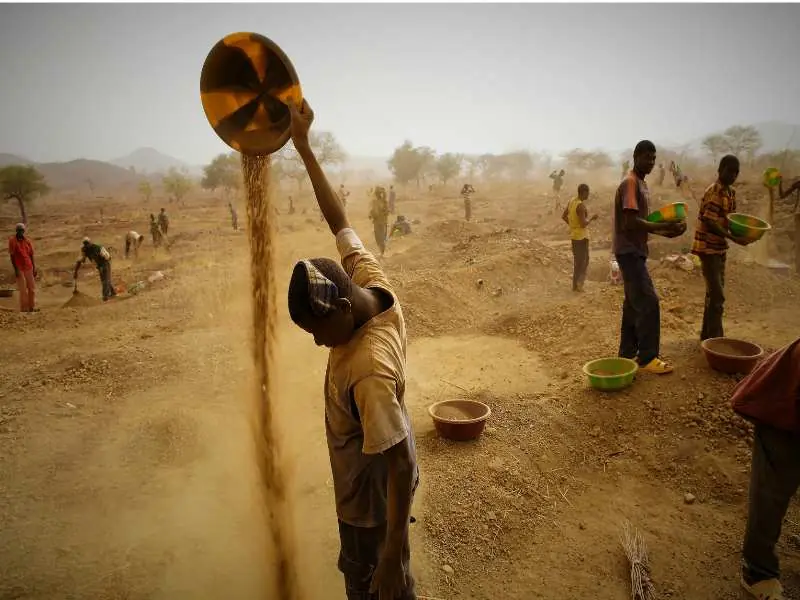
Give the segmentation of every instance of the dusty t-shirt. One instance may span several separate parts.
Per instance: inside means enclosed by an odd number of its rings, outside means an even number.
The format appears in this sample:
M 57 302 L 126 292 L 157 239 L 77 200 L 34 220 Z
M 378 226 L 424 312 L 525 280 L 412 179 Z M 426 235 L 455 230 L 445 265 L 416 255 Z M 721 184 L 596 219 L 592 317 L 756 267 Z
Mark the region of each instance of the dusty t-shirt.
M 337 244 L 345 270 L 359 287 L 382 290 L 392 305 L 360 327 L 348 343 L 331 349 L 325 381 L 325 407 L 326 431 L 332 470 L 338 518 L 349 525 L 360 527 L 373 527 L 386 523 L 388 469 L 386 458 L 382 453 L 407 439 L 416 472 L 416 454 L 412 426 L 404 403 L 406 352 L 406 331 L 400 304 L 378 262 L 365 248 L 352 229 L 344 229 L 337 236 Z
M 646 219 L 649 214 L 649 190 L 644 180 L 638 177 L 634 171 L 630 171 L 618 186 L 615 197 L 614 210 L 614 222 L 613 251 L 615 255 L 632 254 L 648 257 L 648 232 L 644 230 L 628 230 L 624 229 L 623 212 L 636 212 L 639 218 Z

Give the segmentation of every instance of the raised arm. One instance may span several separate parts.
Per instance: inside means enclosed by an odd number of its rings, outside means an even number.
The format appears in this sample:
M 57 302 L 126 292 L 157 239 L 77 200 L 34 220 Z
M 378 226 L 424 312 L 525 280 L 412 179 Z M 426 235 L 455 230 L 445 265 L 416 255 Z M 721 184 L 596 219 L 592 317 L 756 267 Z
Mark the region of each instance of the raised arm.
M 309 131 L 315 115 L 305 99 L 301 108 L 292 103 L 288 104 L 291 115 L 291 134 L 294 145 L 305 166 L 312 184 L 319 207 L 331 231 L 335 235 L 341 230 L 350 226 L 345 210 L 339 198 L 330 185 L 309 143 Z
M 784 190 L 783 187 L 783 178 L 781 177 L 778 181 L 779 199 L 783 200 L 789 196 L 796 191 L 800 191 L 800 179 L 794 181 L 792 185 L 788 189 Z

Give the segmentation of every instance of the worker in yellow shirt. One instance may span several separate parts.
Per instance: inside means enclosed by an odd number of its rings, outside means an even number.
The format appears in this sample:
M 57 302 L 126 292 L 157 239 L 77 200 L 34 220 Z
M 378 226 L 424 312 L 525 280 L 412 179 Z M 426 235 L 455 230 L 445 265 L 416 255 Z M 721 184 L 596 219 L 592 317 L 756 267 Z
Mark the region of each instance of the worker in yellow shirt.
M 578 195 L 569 202 L 562 215 L 562 219 L 569 225 L 574 264 L 573 275 L 573 291 L 582 293 L 589 263 L 589 246 L 588 225 L 597 219 L 597 215 L 589 217 L 585 203 L 588 199 L 590 191 L 588 184 L 579 184 L 578 189 Z

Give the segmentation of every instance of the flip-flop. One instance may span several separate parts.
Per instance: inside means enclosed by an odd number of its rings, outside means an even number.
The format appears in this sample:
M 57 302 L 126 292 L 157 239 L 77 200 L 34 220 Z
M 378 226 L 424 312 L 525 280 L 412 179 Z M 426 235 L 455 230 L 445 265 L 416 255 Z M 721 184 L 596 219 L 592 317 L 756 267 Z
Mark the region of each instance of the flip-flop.
M 786 600 L 781 583 L 776 579 L 771 579 L 760 581 L 752 585 L 748 585 L 742 577 L 741 585 L 751 596 L 757 600 Z
M 645 365 L 640 366 L 640 370 L 650 373 L 659 374 L 667 374 L 673 372 L 673 367 L 665 362 L 658 358 L 655 358 Z

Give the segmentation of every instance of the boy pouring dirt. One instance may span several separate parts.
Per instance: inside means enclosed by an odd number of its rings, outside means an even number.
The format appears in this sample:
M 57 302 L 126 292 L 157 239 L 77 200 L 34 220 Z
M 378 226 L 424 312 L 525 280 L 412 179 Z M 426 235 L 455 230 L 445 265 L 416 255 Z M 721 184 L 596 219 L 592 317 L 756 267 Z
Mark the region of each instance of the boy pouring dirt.
M 306 167 L 321 211 L 335 237 L 342 264 L 326 258 L 314 258 L 296 263 L 287 292 L 291 320 L 314 337 L 316 343 L 330 348 L 325 384 L 326 429 L 334 486 L 341 544 L 338 566 L 344 575 L 348 600 L 415 599 L 414 583 L 409 566 L 410 554 L 408 532 L 411 505 L 418 478 L 413 432 L 404 402 L 406 349 L 406 331 L 400 304 L 377 259 L 368 252 L 350 225 L 343 206 L 327 180 L 309 144 L 308 135 L 314 114 L 304 101 L 302 109 L 291 105 L 293 142 Z

